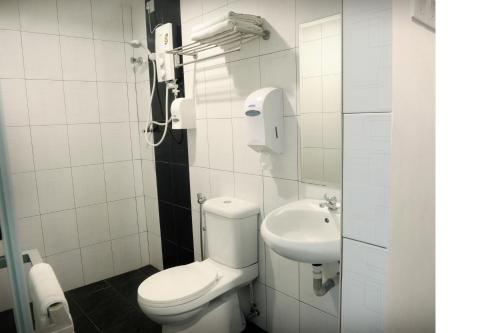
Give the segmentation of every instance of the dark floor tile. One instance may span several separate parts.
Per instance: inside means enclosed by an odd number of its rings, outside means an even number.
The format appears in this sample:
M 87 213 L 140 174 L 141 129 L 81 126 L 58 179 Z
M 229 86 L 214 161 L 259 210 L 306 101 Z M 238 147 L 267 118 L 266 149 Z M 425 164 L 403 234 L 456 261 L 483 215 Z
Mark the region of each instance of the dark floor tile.
M 100 281 L 77 288 L 67 291 L 66 294 L 77 297 L 91 293 L 102 289 L 109 288 L 109 284 L 104 280 L 101 280 L 103 281 Z
M 130 313 L 124 320 L 107 329 L 103 332 L 110 333 L 148 333 L 161 332 L 161 326 L 152 321 L 148 318 L 141 312 L 139 310 Z
M 66 297 L 72 318 L 75 319 L 80 317 L 84 315 L 82 311 L 75 301 L 72 296 L 67 293 L 65 293 L 65 297 Z
M 3 332 L 8 333 L 16 333 L 16 328 L 13 310 L 5 310 L 7 311 L 0 312 L 0 331 L 3 333 Z
M 119 295 L 114 295 L 116 296 L 109 297 L 105 302 L 101 302 L 87 313 L 88 318 L 96 325 L 99 329 L 104 330 L 108 329 L 120 323 L 126 319 L 130 313 L 139 310 L 135 307 L 123 297 Z
M 75 333 L 97 333 L 101 331 L 86 317 L 82 316 L 78 318 L 73 318 L 73 321 Z
M 141 268 L 139 269 L 148 277 L 160 271 L 152 265 L 148 265 Z
M 112 300 L 120 296 L 118 292 L 107 283 L 107 288 L 105 288 L 86 294 L 71 295 L 78 305 L 82 310 L 85 314 L 97 308 L 104 307 L 108 306 Z
M 131 303 L 137 306 L 137 291 L 139 286 L 148 276 L 140 270 L 134 270 L 114 277 L 107 280 L 110 285 L 114 288 Z
M 247 321 L 245 330 L 241 333 L 265 333 L 267 332 L 263 330 L 259 327 L 251 322 Z

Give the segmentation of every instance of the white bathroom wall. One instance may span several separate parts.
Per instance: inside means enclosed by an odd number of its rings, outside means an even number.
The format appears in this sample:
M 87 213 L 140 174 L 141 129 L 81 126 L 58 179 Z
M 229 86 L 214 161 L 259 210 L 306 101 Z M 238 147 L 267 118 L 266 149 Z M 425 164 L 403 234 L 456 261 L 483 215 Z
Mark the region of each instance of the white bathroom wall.
M 394 66 L 393 81 L 393 138 L 391 168 L 391 196 L 390 233 L 389 246 L 391 250 L 388 259 L 388 274 L 386 312 L 386 330 L 391 333 L 404 332 L 413 332 L 426 333 L 435 331 L 435 33 L 410 19 L 411 0 L 393 0 L 393 33 L 394 39 L 393 54 Z M 418 260 L 408 260 L 408 258 L 418 258 Z
M 342 332 L 384 332 L 384 322 L 387 250 L 389 235 L 389 184 L 391 147 L 392 59 L 392 11 L 391 0 L 344 0 L 343 5 L 343 105 L 344 118 L 343 201 L 343 231 Z
M 299 24 L 341 13 L 341 2 L 328 0 L 307 1 L 303 0 L 274 0 L 204 1 L 181 0 L 181 12 L 183 43 L 188 43 L 191 27 L 230 10 L 237 12 L 261 15 L 266 21 L 266 26 L 271 32 L 271 39 L 254 41 L 244 46 L 242 51 L 198 64 L 196 75 L 197 128 L 188 132 L 191 189 L 195 251 L 199 259 L 198 225 L 199 215 L 196 193 L 201 192 L 210 197 L 225 195 L 233 196 L 255 202 L 261 207 L 262 217 L 282 204 L 305 197 L 322 197 L 326 191 L 333 191 L 338 195 L 338 191 L 299 182 L 298 142 L 299 136 L 298 106 L 300 94 L 298 68 L 298 28 Z M 338 332 L 339 300 L 338 287 L 322 298 L 313 295 L 311 266 L 288 260 L 267 249 L 261 239 L 259 245 L 259 277 L 256 285 L 256 302 L 261 312 L 254 320 L 259 326 L 271 332 Z M 272 170 L 261 168 L 259 155 L 248 147 L 242 108 L 244 99 L 254 90 L 271 86 L 282 88 L 285 96 L 285 153 L 271 157 Z M 193 96 L 193 65 L 185 67 L 186 95 Z M 337 267 L 331 266 L 330 273 L 335 274 Z
M 149 255 L 142 173 L 142 164 L 151 159 L 146 151 L 141 149 L 138 127 L 136 88 L 136 74 L 128 58 L 132 55 L 132 49 L 124 42 L 141 33 L 145 36 L 145 22 L 140 29 L 133 31 L 131 5 L 120 0 L 11 0 L 0 2 L 0 43 L 3 47 L 0 53 L 0 109 L 6 121 L 7 140 L 20 242 L 23 249 L 37 248 L 46 262 L 52 265 L 64 289 L 70 289 L 115 275 L 149 264 Z M 10 307 L 1 297 L 0 310 Z M 143 78 L 138 70 L 137 77 Z M 8 288 L 4 283 L 0 288 Z

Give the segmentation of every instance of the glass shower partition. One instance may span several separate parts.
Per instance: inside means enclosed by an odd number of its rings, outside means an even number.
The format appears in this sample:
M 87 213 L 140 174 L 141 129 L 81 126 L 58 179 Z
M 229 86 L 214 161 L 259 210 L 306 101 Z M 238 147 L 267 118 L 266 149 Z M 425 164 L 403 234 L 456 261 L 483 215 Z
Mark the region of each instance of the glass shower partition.
M 2 269 L 7 269 L 12 293 L 14 317 L 15 316 L 17 332 L 28 333 L 33 332 L 29 300 L 23 266 L 22 256 L 18 245 L 14 210 L 13 205 L 12 186 L 10 180 L 10 175 L 7 154 L 5 128 L 3 118 L 3 113 L 0 109 L 0 227 L 2 231 L 2 239 L 4 248 L 5 256 L 4 260 L 0 260 L 0 266 L 7 265 Z

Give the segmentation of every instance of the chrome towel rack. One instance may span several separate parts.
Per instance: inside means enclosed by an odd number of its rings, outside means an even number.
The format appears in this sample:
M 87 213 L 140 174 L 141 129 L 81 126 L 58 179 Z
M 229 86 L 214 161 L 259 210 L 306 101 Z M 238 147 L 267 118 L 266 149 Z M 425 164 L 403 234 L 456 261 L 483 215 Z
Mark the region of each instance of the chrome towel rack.
M 166 51 L 166 53 L 173 54 L 175 68 L 179 68 L 193 63 L 202 61 L 241 50 L 242 45 L 255 39 L 260 38 L 268 40 L 270 36 L 270 32 L 264 29 L 262 33 L 250 33 L 241 29 L 236 25 L 232 30 L 223 32 L 202 40 L 196 41 L 189 44 Z M 226 47 L 232 46 L 233 47 L 222 52 L 214 55 L 207 56 L 202 58 L 198 58 L 199 53 L 205 51 L 218 47 Z M 181 56 L 188 56 L 193 57 L 192 61 L 185 62 L 181 61 Z

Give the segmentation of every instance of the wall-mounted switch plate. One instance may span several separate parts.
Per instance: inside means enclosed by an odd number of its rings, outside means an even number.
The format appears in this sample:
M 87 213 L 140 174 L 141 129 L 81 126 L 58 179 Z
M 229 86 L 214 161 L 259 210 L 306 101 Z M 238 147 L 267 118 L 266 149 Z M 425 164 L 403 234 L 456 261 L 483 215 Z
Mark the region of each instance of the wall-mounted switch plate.
M 435 4 L 435 0 L 413 0 L 412 20 L 413 20 L 421 24 L 434 31 L 435 31 L 435 12 L 436 8 Z
M 154 0 L 151 0 L 146 3 L 146 9 L 148 13 L 149 14 L 153 13 L 155 10 L 155 5 Z

